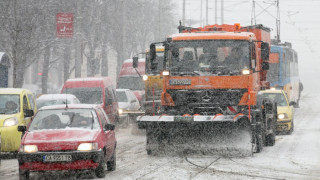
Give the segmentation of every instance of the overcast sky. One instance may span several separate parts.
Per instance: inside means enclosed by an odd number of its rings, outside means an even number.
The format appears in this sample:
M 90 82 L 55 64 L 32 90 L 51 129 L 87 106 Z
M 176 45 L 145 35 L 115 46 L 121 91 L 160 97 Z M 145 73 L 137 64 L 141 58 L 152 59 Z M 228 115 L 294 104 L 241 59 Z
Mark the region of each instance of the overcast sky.
M 282 42 L 291 42 L 294 49 L 298 52 L 301 81 L 305 83 L 305 88 L 309 90 L 314 89 L 314 82 L 320 82 L 320 9 L 320 0 L 279 0 L 280 14 L 280 37 Z M 224 24 L 230 24 L 239 23 L 244 26 L 251 25 L 252 4 L 252 0 L 224 0 Z M 276 0 L 255 0 L 256 3 L 255 10 L 257 16 L 256 21 L 257 24 L 262 24 L 268 27 L 272 28 L 271 37 L 275 37 L 276 33 L 276 21 L 277 9 L 275 5 Z M 201 0 L 186 0 L 186 20 L 191 19 L 199 23 L 197 23 L 191 26 L 200 27 L 200 14 Z M 209 24 L 215 24 L 215 0 L 208 0 L 209 4 L 208 19 Z M 176 1 L 178 6 L 176 14 L 177 19 L 182 19 L 182 6 L 183 0 Z M 218 24 L 221 24 L 221 0 L 218 0 L 218 15 L 217 19 Z M 203 9 L 202 10 L 202 22 L 205 23 L 205 6 L 206 0 L 202 0 Z M 263 8 L 267 8 L 267 12 L 263 12 Z

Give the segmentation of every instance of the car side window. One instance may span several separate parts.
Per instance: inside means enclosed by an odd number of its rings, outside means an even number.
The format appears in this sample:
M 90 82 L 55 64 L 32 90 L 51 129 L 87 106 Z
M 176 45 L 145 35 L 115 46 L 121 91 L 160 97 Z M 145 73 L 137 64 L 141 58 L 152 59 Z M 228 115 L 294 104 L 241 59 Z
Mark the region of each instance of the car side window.
M 34 101 L 34 96 L 31 94 L 29 94 L 27 95 L 31 106 L 31 109 L 34 109 L 35 102 Z
M 23 101 L 23 107 L 24 111 L 25 109 L 29 109 L 29 106 L 28 101 L 26 96 L 24 94 Z

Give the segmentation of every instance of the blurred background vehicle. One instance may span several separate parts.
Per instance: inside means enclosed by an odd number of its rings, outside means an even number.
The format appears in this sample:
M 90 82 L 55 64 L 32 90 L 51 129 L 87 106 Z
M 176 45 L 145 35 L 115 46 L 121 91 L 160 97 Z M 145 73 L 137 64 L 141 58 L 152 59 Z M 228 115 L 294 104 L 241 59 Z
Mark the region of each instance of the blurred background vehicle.
M 131 119 L 135 119 L 134 118 L 136 114 L 140 114 L 143 112 L 139 111 L 140 107 L 141 107 L 137 98 L 134 94 L 132 90 L 128 89 L 116 89 L 116 94 L 118 102 L 119 109 L 120 123 L 124 125 L 126 128 L 130 123 Z
M 79 99 L 75 96 L 71 94 L 46 94 L 42 95 L 36 99 L 36 104 L 38 109 L 39 109 L 44 106 L 54 105 L 63 104 L 80 104 L 80 103 Z

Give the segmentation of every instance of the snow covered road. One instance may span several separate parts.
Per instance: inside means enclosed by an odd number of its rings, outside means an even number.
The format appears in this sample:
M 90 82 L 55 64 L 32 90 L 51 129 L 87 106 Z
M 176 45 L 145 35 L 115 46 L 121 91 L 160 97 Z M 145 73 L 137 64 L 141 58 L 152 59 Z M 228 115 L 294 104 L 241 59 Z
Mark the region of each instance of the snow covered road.
M 261 153 L 254 154 L 253 157 L 237 158 L 233 158 L 214 156 L 191 155 L 166 157 L 164 156 L 148 156 L 145 150 L 145 137 L 143 133 L 131 135 L 131 129 L 121 129 L 116 132 L 118 141 L 117 154 L 117 169 L 112 172 L 107 172 L 105 179 L 202 179 L 299 179 L 320 179 L 320 113 L 319 109 L 320 105 L 320 95 L 304 93 L 300 103 L 300 108 L 295 109 L 295 131 L 290 135 L 280 135 L 276 137 L 276 144 L 272 147 L 265 147 Z M 0 171 L 0 179 L 18 179 L 18 164 L 16 159 L 9 159 L 7 160 L 2 160 Z M 37 179 L 41 179 L 41 176 L 33 176 Z

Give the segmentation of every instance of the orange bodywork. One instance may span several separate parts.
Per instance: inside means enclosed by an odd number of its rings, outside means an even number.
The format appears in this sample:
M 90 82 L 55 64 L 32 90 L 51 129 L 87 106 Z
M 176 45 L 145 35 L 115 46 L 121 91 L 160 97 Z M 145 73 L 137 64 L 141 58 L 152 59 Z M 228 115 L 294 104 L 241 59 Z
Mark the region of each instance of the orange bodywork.
M 259 91 L 269 84 L 266 81 L 266 72 L 262 71 L 261 65 L 263 61 L 261 58 L 261 53 L 260 51 L 261 43 L 255 43 L 255 54 L 256 64 L 255 73 L 251 69 L 249 75 L 227 76 L 164 76 L 163 81 L 163 89 L 161 99 L 162 106 L 176 106 L 171 96 L 166 90 L 206 90 L 215 90 L 241 89 L 245 91 L 238 105 L 256 105 L 256 95 Z M 225 25 L 227 24 L 219 25 L 215 24 L 197 28 L 191 28 L 181 31 L 182 33 L 172 35 L 170 37 L 172 41 L 213 40 L 243 40 L 251 42 L 263 41 L 270 43 L 270 32 L 265 28 L 261 26 L 259 27 L 252 26 L 244 27 L 240 27 L 239 24 L 233 25 Z M 170 85 L 170 79 L 188 79 L 192 82 L 186 85 Z

